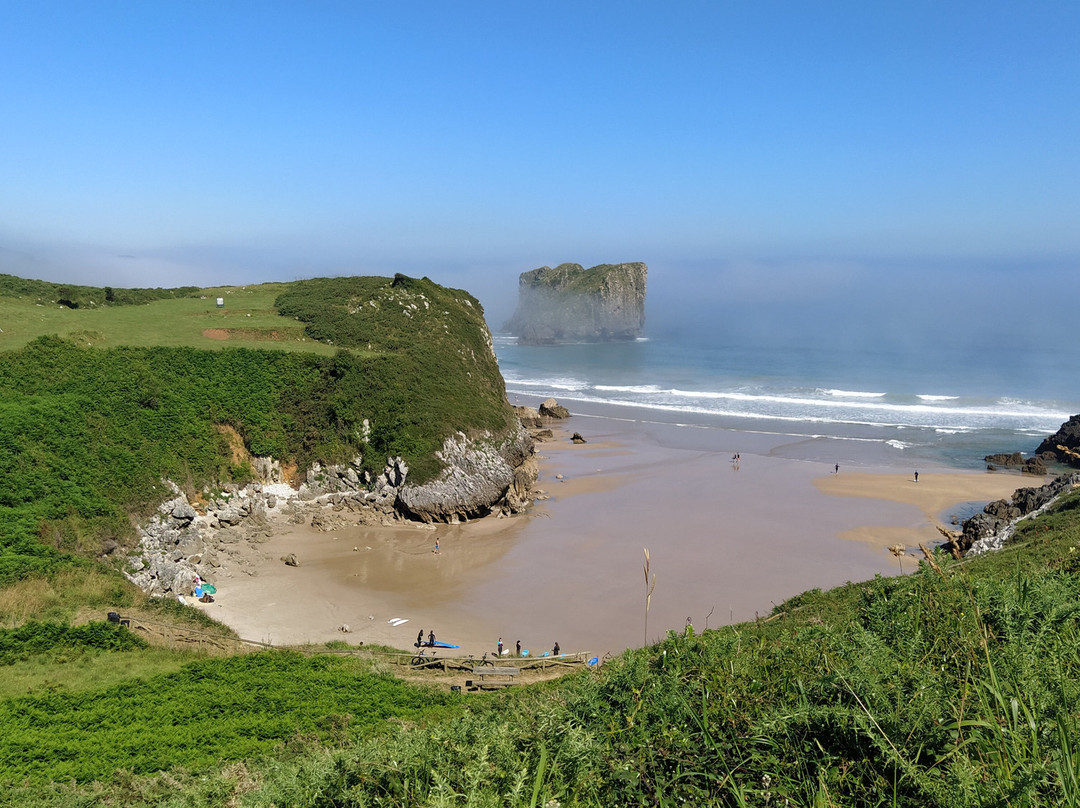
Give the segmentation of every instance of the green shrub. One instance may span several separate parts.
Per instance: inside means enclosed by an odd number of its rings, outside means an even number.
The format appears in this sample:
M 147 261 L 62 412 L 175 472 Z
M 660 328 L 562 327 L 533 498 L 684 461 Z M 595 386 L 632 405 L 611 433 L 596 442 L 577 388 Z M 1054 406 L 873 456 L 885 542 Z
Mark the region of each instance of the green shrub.
M 120 769 L 139 775 L 181 767 L 201 771 L 222 761 L 249 759 L 264 755 L 292 738 L 360 739 L 392 718 L 412 718 L 455 701 L 450 695 L 413 687 L 391 677 L 372 674 L 354 660 L 323 656 L 308 658 L 296 653 L 266 652 L 223 659 L 211 659 L 189 664 L 176 673 L 122 683 L 103 690 L 51 693 L 0 700 L 0 782 L 9 786 L 27 779 L 38 784 L 53 781 L 109 779 Z
M 130 632 L 127 628 L 110 622 L 99 621 L 76 626 L 54 623 L 29 622 L 15 629 L 0 629 L 0 665 L 9 665 L 34 655 L 60 649 L 93 649 L 111 651 L 123 651 L 147 647 L 146 641 Z

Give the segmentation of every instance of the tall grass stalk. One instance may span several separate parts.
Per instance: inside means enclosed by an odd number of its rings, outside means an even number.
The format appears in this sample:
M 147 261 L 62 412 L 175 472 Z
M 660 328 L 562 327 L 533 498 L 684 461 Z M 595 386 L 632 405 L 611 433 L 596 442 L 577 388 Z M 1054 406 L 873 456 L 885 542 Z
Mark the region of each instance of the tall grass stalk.
M 650 575 L 650 553 L 648 548 L 644 548 L 644 555 L 645 559 L 643 567 L 645 586 L 645 608 L 644 631 L 644 644 L 648 645 L 648 619 L 651 602 L 651 597 L 655 588 L 655 575 Z
M 548 750 L 546 745 L 541 744 L 540 749 L 540 756 L 534 781 L 530 804 L 530 808 L 536 808 L 544 780 L 548 757 Z

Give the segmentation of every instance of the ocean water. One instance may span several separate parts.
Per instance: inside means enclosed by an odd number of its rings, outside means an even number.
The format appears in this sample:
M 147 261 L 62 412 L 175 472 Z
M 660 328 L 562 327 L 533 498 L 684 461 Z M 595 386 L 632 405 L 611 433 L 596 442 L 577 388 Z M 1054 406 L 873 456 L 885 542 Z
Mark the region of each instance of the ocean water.
M 1080 346 L 1071 340 L 1021 350 L 1006 335 L 995 344 L 934 346 L 923 342 L 909 351 L 891 346 L 861 345 L 841 350 L 831 346 L 761 344 L 681 335 L 657 336 L 624 343 L 525 346 L 508 334 L 495 334 L 495 348 L 512 402 L 534 404 L 552 396 L 577 415 L 622 418 L 647 424 L 666 425 L 674 440 L 720 449 L 760 445 L 772 453 L 830 463 L 908 467 L 935 464 L 958 468 L 983 468 L 986 454 L 1019 451 L 1028 453 L 1080 409 Z

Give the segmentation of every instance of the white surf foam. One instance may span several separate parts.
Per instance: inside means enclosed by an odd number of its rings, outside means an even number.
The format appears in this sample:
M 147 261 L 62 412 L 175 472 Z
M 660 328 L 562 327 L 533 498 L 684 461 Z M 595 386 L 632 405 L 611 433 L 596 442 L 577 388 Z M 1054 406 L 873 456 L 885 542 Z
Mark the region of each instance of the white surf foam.
M 881 398 L 887 394 L 883 392 L 874 392 L 852 391 L 837 389 L 819 389 L 819 392 L 829 396 L 852 398 Z

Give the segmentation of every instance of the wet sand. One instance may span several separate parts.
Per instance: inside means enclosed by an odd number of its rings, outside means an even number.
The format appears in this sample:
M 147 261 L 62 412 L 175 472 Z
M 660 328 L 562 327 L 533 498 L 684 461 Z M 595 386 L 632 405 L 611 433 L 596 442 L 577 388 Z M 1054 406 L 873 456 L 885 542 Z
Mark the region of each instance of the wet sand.
M 738 432 L 688 432 L 686 427 L 611 418 L 571 419 L 556 441 L 539 445 L 542 489 L 551 496 L 526 515 L 453 526 L 374 528 L 351 527 L 328 533 L 287 524 L 251 551 L 253 576 L 234 568 L 219 576 L 217 601 L 202 608 L 247 639 L 287 644 L 341 639 L 410 649 L 421 628 L 471 654 L 493 653 L 499 637 L 510 650 L 518 639 L 534 656 L 559 643 L 562 650 L 602 655 L 656 640 L 690 620 L 699 629 L 766 615 L 777 604 L 805 590 L 897 572 L 897 560 L 883 548 L 893 544 L 937 543 L 943 512 L 961 502 L 997 499 L 1033 482 L 1018 475 L 926 469 L 916 484 L 895 469 L 832 474 L 832 464 L 784 457 L 785 447 Z M 649 547 L 655 584 L 646 629 L 644 553 Z M 576 446 L 567 437 L 575 429 L 590 441 Z M 280 558 L 295 552 L 301 566 L 287 567 Z

